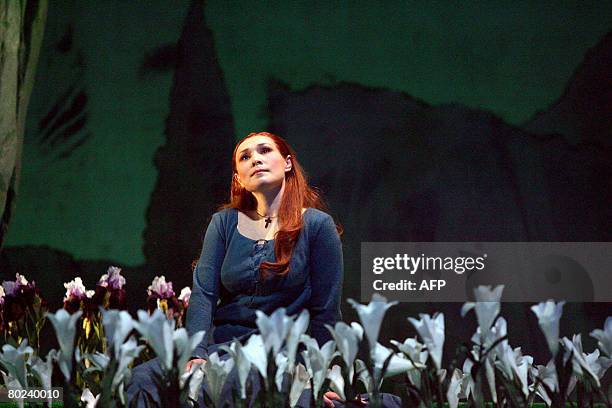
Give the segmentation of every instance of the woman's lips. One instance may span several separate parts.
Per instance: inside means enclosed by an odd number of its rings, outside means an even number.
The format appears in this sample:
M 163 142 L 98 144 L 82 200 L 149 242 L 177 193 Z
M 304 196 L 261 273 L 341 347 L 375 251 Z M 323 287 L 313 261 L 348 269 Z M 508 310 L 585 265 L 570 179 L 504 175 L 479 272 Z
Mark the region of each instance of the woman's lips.
M 251 175 L 254 176 L 257 174 L 264 172 L 268 171 L 267 170 L 261 169 L 257 170 Z

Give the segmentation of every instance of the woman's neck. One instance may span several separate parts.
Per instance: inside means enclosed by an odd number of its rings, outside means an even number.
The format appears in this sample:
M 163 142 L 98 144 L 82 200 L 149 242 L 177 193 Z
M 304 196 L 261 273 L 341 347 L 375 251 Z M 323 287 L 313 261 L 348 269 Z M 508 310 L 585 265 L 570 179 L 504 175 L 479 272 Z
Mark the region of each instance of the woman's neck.
M 263 192 L 253 192 L 257 202 L 257 206 L 256 211 L 260 216 L 265 216 L 276 217 L 281 203 L 285 187 L 285 183 L 284 180 L 282 184 L 279 188 Z

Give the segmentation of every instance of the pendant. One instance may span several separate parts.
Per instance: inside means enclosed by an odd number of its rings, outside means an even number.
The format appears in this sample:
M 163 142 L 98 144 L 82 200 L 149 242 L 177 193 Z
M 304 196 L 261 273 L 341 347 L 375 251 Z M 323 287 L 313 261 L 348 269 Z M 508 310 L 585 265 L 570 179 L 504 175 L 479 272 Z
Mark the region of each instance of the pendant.
M 270 224 L 272 221 L 270 217 L 267 217 L 265 220 L 265 228 L 267 229 Z

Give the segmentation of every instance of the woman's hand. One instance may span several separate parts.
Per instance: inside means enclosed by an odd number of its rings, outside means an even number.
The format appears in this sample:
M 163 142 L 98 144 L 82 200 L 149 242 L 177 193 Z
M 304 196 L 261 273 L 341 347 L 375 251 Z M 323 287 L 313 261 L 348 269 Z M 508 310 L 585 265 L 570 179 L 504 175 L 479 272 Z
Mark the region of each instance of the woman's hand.
M 330 391 L 329 391 L 324 394 L 323 398 L 324 402 L 327 407 L 331 408 L 335 407 L 333 401 L 345 402 L 340 397 L 337 393 Z M 361 398 L 360 396 L 357 396 L 355 400 L 356 403 L 361 405 L 366 406 L 366 401 Z
M 334 405 L 333 400 L 343 402 L 339 395 L 337 393 L 330 391 L 324 393 L 323 399 L 326 406 L 330 408 L 334 408 Z
M 195 364 L 203 364 L 207 361 L 205 359 L 197 358 L 196 358 L 187 362 L 186 366 L 185 367 L 185 372 L 186 372 L 190 371 L 194 363 Z

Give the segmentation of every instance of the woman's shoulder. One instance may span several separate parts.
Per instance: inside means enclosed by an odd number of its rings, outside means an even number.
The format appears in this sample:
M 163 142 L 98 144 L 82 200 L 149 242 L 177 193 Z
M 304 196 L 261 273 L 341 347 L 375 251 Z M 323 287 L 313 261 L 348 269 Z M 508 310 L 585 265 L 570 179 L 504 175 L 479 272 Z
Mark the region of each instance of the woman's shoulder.
M 224 208 L 219 210 L 213 214 L 213 217 L 219 217 L 223 218 L 231 215 L 238 212 L 239 211 L 235 208 Z
M 211 218 L 211 223 L 217 223 L 223 225 L 227 225 L 236 219 L 238 210 L 234 208 L 224 208 L 214 213 Z
M 339 230 L 332 216 L 324 211 L 314 208 L 308 208 L 303 215 L 305 231 L 311 245 L 316 244 L 331 245 L 339 242 Z
M 303 214 L 303 218 L 305 223 L 312 226 L 320 225 L 326 223 L 334 223 L 332 216 L 325 212 L 321 210 L 314 208 L 306 208 Z

